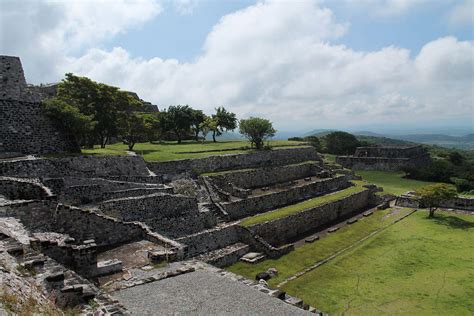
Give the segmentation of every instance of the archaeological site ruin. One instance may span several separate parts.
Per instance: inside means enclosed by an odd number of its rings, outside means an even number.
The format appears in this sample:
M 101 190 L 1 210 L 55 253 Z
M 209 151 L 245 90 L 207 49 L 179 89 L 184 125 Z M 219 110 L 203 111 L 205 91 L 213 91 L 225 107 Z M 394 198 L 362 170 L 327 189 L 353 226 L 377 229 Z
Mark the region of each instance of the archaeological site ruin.
M 297 146 L 239 154 L 230 154 L 162 162 L 148 162 L 139 156 L 94 156 L 80 155 L 78 145 L 64 132 L 56 129 L 41 112 L 40 102 L 47 94 L 46 88 L 27 86 L 19 58 L 1 56 L 0 166 L 0 274 L 2 282 L 21 296 L 33 295 L 43 302 L 52 300 L 61 308 L 75 308 L 78 313 L 88 315 L 157 314 L 215 314 L 224 313 L 250 315 L 255 314 L 294 315 L 325 312 L 279 289 L 269 287 L 264 280 L 278 271 L 261 271 L 267 276 L 260 281 L 248 279 L 222 269 L 239 261 L 252 262 L 278 258 L 295 250 L 298 244 L 317 241 L 318 233 L 337 225 L 351 224 L 351 218 L 371 215 L 374 208 L 388 207 L 376 186 L 357 182 L 357 177 L 349 170 L 326 166 L 313 146 Z M 367 169 L 398 170 L 403 164 L 418 165 L 429 159 L 421 147 L 403 148 L 358 148 L 354 157 L 338 157 L 337 161 L 345 167 Z M 297 212 L 287 212 L 273 217 L 281 210 L 319 197 L 328 197 L 323 203 L 314 203 Z M 46 157 L 42 154 L 70 152 L 77 154 Z M 28 278 L 15 273 L 19 268 Z

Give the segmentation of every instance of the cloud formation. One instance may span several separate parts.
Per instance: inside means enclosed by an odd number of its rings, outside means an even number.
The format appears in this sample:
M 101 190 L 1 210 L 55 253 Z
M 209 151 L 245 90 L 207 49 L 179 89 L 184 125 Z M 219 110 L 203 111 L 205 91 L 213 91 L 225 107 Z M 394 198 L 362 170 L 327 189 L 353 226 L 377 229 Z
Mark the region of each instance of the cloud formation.
M 71 71 L 104 82 L 137 92 L 143 98 L 164 107 L 173 104 L 189 104 L 211 112 L 215 106 L 224 105 L 241 116 L 260 115 L 271 118 L 280 129 L 325 127 L 338 125 L 342 128 L 357 124 L 408 122 L 446 118 L 453 120 L 472 115 L 474 96 L 472 85 L 474 74 L 474 44 L 470 41 L 460 41 L 453 37 L 443 37 L 425 44 L 415 57 L 408 49 L 391 46 L 372 52 L 357 51 L 345 46 L 331 43 L 349 31 L 347 24 L 339 22 L 330 10 L 322 7 L 315 1 L 306 0 L 290 4 L 278 1 L 265 1 L 225 16 L 214 26 L 203 45 L 203 53 L 193 63 L 182 63 L 174 59 L 145 59 L 132 57 L 124 48 L 118 47 L 109 50 L 93 47 L 76 56 L 64 51 L 57 68 L 48 74 L 55 76 Z M 103 31 L 112 34 L 145 22 L 137 17 L 117 28 Z

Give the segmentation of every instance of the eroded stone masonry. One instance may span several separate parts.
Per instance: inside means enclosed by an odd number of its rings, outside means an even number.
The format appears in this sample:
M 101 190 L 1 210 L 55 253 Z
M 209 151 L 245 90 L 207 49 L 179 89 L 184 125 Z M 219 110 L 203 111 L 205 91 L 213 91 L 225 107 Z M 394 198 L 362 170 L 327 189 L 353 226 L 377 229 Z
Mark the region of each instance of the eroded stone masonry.
M 336 157 L 336 162 L 346 168 L 357 170 L 369 170 L 392 171 L 399 171 L 406 167 L 413 168 L 424 166 L 430 162 L 430 157 L 428 151 L 420 145 L 409 147 L 358 147 L 353 156 L 340 156 Z
M 38 107 L 37 100 L 24 100 L 28 94 L 18 58 L 2 58 L 2 69 L 16 68 L 17 78 L 2 80 L 6 90 L 2 98 L 2 111 L 6 108 L 9 123 L 1 128 L 1 152 L 6 153 L 0 161 L 0 276 L 6 294 L 25 298 L 28 291 L 41 302 L 39 310 L 48 308 L 45 303 L 52 299 L 61 308 L 74 308 L 82 313 L 91 315 L 158 314 L 157 311 L 190 314 L 205 306 L 208 313 L 224 310 L 234 314 L 305 314 L 309 312 L 322 312 L 275 288 L 219 270 L 240 260 L 253 261 L 279 257 L 294 250 L 294 241 L 303 240 L 318 230 L 343 221 L 355 214 L 361 213 L 380 202 L 373 186 L 360 187 L 351 194 L 294 213 L 251 225 L 243 224 L 245 220 L 311 199 L 349 190 L 355 186 L 350 171 L 343 174 L 327 168 L 313 147 L 300 147 L 149 164 L 140 157 L 126 156 L 79 156 L 56 158 L 42 158 L 37 155 L 13 155 L 12 152 L 39 153 L 71 149 L 67 137 L 49 127 L 40 132 L 48 140 L 44 142 L 32 138 L 20 121 L 29 114 L 20 108 L 14 116 L 13 107 Z M 175 295 L 184 296 L 187 303 L 171 305 Z

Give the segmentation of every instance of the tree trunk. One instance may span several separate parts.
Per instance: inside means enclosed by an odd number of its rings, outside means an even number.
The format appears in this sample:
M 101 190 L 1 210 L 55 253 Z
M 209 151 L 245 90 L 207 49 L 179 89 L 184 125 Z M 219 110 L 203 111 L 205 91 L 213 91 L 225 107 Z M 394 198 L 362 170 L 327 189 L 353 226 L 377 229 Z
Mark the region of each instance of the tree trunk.
M 132 151 L 135 144 L 135 142 L 129 142 L 128 145 L 129 151 Z
M 434 217 L 434 215 L 436 208 L 430 208 L 429 213 L 429 217 Z
M 196 130 L 195 135 L 195 139 L 197 143 L 199 140 L 199 130 Z
M 213 141 L 215 144 L 216 140 L 216 132 L 214 129 L 213 133 L 212 138 L 213 136 Z

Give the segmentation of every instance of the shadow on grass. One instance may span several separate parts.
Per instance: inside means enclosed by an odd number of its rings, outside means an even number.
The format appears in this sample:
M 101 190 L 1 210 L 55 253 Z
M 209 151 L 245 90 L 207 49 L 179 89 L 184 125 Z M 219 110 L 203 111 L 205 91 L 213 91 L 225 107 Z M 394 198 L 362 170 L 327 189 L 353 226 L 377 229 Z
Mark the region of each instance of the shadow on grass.
M 431 217 L 426 217 L 426 219 L 431 220 L 440 225 L 448 226 L 448 227 L 456 229 L 473 229 L 474 227 L 474 222 L 467 221 L 455 216 L 447 216 L 436 214 L 434 215 L 436 216 L 429 218 Z

